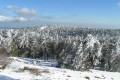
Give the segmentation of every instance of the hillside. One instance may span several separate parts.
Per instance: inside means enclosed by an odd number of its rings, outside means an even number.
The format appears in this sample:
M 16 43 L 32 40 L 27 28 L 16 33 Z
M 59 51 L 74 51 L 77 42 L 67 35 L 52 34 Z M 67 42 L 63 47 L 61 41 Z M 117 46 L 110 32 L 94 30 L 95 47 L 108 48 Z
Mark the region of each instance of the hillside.
M 0 52 L 9 55 L 7 56 L 23 57 L 28 58 L 41 59 L 48 60 L 50 59 L 57 60 L 60 67 L 75 70 L 86 70 L 93 69 L 109 71 L 116 71 L 120 72 L 120 30 L 118 29 L 94 29 L 77 27 L 61 26 L 59 25 L 58 27 L 57 25 L 53 26 L 49 25 L 50 26 L 45 26 L 28 28 L 8 29 L 1 29 L 0 32 Z
M 88 71 L 76 71 L 65 69 L 56 68 L 50 65 L 57 65 L 56 63 L 52 61 L 52 62 L 50 61 L 36 60 L 39 61 L 37 64 L 33 64 L 32 60 L 33 61 L 35 61 L 35 59 L 23 58 L 11 57 L 9 58 L 10 62 L 6 67 L 6 68 L 2 70 L 0 68 L 0 80 L 119 80 L 120 76 L 120 73 L 116 72 L 108 72 L 104 71 L 92 70 L 92 69 Z

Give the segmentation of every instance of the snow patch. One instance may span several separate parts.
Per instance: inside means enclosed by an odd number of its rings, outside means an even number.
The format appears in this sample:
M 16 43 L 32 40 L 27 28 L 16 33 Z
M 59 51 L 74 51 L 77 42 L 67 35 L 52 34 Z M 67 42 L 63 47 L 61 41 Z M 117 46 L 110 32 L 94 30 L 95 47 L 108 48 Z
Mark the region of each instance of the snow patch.
M 34 59 L 22 58 L 17 58 L 14 57 L 10 59 L 14 59 L 12 61 L 6 69 L 2 70 L 0 70 L 0 80 L 119 80 L 120 78 L 120 73 L 116 72 L 110 72 L 104 71 L 92 70 L 92 69 L 88 71 L 80 72 L 82 71 L 75 71 L 67 69 L 63 69 L 52 67 L 44 66 L 44 61 L 45 60 L 39 60 L 42 62 L 40 66 L 31 64 Z M 18 69 L 22 69 L 23 67 L 36 68 L 39 70 L 45 70 L 49 72 L 43 73 L 45 72 L 40 72 L 40 75 L 36 75 L 29 72 L 30 71 L 17 72 Z M 46 64 L 50 64 L 53 62 L 49 63 L 51 62 L 45 62 Z M 26 63 L 27 60 L 30 63 Z

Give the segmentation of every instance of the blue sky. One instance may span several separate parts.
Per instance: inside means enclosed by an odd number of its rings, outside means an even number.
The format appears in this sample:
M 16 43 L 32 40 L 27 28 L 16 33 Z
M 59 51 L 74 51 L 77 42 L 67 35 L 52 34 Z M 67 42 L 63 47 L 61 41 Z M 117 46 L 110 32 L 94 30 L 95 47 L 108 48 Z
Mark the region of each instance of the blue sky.
M 62 23 L 85 24 L 92 24 L 109 25 L 120 25 L 120 0 L 0 0 L 0 24 L 3 24 L 1 25 L 8 23 L 12 26 L 13 23 L 18 24 L 16 23 L 21 23 L 23 22 L 24 24 L 21 25 L 23 25 L 26 23 L 28 24 L 28 23 L 32 22 L 32 24 L 40 23 L 38 24 L 45 23 Z

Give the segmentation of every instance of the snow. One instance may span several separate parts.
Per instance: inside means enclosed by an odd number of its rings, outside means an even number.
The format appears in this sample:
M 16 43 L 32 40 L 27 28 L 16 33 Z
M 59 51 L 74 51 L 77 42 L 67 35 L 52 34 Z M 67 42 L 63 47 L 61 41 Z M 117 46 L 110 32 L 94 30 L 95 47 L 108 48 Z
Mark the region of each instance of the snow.
M 43 30 L 48 27 L 46 26 L 44 26 L 39 29 L 41 30 Z
M 11 61 L 6 68 L 7 69 L 1 70 L 0 68 L 0 80 L 119 80 L 120 78 L 120 73 L 118 72 L 112 72 L 102 71 L 94 70 L 90 69 L 89 71 L 75 71 L 67 69 L 64 69 L 53 67 L 53 63 L 55 65 L 56 63 L 56 65 L 58 64 L 54 61 L 48 61 L 40 60 L 33 59 L 23 58 L 11 57 L 10 59 Z M 40 70 L 40 74 L 38 75 L 31 73 L 32 72 L 25 70 L 27 71 L 21 71 L 24 67 L 33 68 Z M 37 64 L 33 64 L 33 61 L 37 60 Z

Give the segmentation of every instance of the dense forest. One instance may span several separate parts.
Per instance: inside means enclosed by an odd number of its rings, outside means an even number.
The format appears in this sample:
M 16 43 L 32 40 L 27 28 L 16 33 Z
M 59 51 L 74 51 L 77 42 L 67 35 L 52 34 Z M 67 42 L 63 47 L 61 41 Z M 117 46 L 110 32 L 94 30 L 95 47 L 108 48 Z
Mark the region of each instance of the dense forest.
M 6 29 L 0 29 L 0 54 L 5 54 L 9 56 L 22 57 L 23 57 L 48 60 L 51 59 L 57 60 L 61 67 L 76 70 L 83 70 L 94 69 L 112 71 L 120 71 L 120 29 L 106 29 L 86 28 L 77 27 L 61 26 L 56 26 L 58 25 L 53 26 L 47 25 L 49 26 L 31 27 L 24 28 Z

